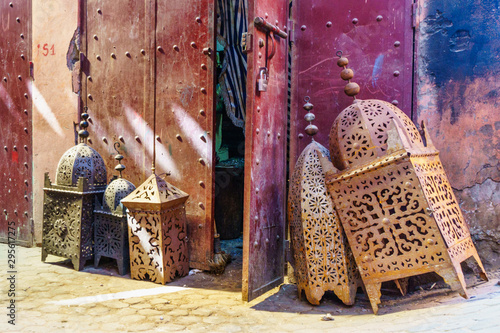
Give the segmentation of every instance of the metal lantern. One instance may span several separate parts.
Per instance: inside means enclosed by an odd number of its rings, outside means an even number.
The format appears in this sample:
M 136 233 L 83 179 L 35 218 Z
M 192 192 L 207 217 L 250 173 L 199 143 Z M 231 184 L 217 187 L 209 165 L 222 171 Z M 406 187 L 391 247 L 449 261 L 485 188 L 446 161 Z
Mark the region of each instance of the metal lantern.
M 354 304 L 356 291 L 361 282 L 357 268 L 332 200 L 326 189 L 325 180 L 325 171 L 332 168 L 328 150 L 314 140 L 304 149 L 297 161 L 290 182 L 288 206 L 288 212 L 294 261 L 294 272 L 296 277 L 299 295 L 304 291 L 309 302 L 318 305 L 325 291 L 333 291 L 345 304 L 350 305 Z M 314 114 L 310 112 L 313 106 L 307 97 L 304 107 L 308 112 L 304 118 L 310 122 L 314 119 Z M 309 124 L 306 129 L 306 133 L 312 136 L 319 130 L 315 125 Z
M 102 256 L 116 259 L 118 267 L 119 274 L 123 275 L 129 271 L 129 248 L 128 237 L 127 216 L 126 211 L 120 201 L 137 188 L 129 181 L 122 177 L 122 172 L 126 167 L 120 162 L 123 158 L 117 149 L 120 145 L 117 141 L 114 146 L 118 154 L 115 157 L 119 164 L 114 169 L 120 172 L 118 177 L 115 176 L 108 185 L 104 193 L 104 199 L 102 205 L 96 198 L 96 208 L 94 211 L 94 266 L 97 267 Z
M 400 279 L 403 283 L 407 277 L 429 272 L 436 272 L 454 289 L 467 299 L 466 287 L 460 263 L 470 257 L 474 257 L 479 267 L 482 279 L 487 280 L 484 268 L 471 239 L 469 231 L 438 156 L 439 152 L 434 146 L 423 123 L 423 137 L 409 118 L 394 105 L 380 100 L 355 100 L 354 103 L 342 111 L 333 124 L 330 134 L 330 151 L 332 160 L 338 169 L 327 172 L 326 184 L 333 199 L 360 272 L 374 312 L 378 311 L 381 282 Z M 349 62 L 340 54 L 338 65 L 344 68 L 340 76 L 345 80 L 349 80 L 354 76 L 346 66 Z M 354 82 L 349 82 L 344 91 L 350 96 L 355 96 L 359 91 Z
M 326 184 L 335 204 L 353 252 L 374 312 L 378 311 L 381 283 L 433 271 L 443 277 L 453 290 L 458 290 L 463 297 L 467 298 L 465 282 L 460 263 L 473 255 L 480 268 L 482 278 L 487 280 L 484 269 L 471 239 L 470 234 L 438 156 L 438 152 L 424 127 L 424 140 L 409 118 L 392 104 L 376 100 L 358 100 L 354 104 L 345 109 L 334 122 L 330 136 L 330 152 L 333 160 L 342 171 L 327 173 Z
M 86 141 L 89 134 L 86 130 L 88 126 L 87 120 L 89 115 L 83 112 L 79 130 L 80 143 L 67 151 L 61 158 L 57 167 L 55 184 L 51 183 L 48 173 L 45 174 L 42 242 L 42 262 L 50 254 L 71 259 L 75 270 L 81 270 L 87 260 L 91 259 L 93 254 L 93 213 L 95 196 L 102 197 L 106 184 L 106 171 L 103 159 L 94 149 L 87 145 Z
M 129 237 L 130 265 L 132 279 L 143 280 L 148 279 L 156 283 L 164 284 L 173 280 L 176 275 L 183 277 L 189 273 L 189 261 L 187 243 L 186 215 L 184 205 L 188 195 L 167 182 L 160 177 L 153 173 L 146 181 L 120 202 L 127 208 Z

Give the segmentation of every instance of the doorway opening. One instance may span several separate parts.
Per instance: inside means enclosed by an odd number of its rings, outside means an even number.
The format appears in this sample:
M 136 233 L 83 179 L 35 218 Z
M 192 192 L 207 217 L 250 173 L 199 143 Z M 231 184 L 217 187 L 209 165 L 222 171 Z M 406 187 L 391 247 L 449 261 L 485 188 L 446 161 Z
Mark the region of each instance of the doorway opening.
M 216 231 L 220 236 L 222 250 L 231 255 L 233 269 L 239 270 L 241 280 L 241 271 L 243 259 L 243 216 L 244 188 L 245 124 L 247 83 L 247 58 L 241 47 L 242 34 L 246 32 L 248 27 L 247 6 L 248 0 L 217 0 L 217 18 L 216 57 L 217 65 L 215 97 L 216 102 L 215 149 L 216 154 L 215 177 L 215 209 L 214 216 L 216 224 Z

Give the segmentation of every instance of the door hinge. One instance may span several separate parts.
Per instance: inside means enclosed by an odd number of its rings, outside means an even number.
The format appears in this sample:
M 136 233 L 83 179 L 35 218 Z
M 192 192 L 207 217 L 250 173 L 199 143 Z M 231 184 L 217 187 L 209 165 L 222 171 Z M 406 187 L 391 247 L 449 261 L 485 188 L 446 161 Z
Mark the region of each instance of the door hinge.
M 295 36 L 294 31 L 295 33 L 294 25 L 294 21 L 292 20 L 288 20 L 287 31 L 289 36 L 289 40 L 291 43 L 295 43 Z
M 252 35 L 251 33 L 246 32 L 242 34 L 241 45 L 242 51 L 245 55 L 246 54 L 252 51 L 253 40 Z
M 413 3 L 412 4 L 411 8 L 412 22 L 412 28 L 416 28 L 417 26 L 417 16 L 418 4 L 418 0 L 417 0 Z

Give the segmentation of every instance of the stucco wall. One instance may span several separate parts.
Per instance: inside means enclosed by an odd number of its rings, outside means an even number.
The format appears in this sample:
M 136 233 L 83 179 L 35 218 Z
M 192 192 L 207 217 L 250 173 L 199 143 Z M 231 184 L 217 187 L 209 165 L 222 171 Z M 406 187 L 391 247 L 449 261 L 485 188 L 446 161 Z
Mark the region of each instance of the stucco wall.
M 43 210 L 43 191 L 44 173 L 48 172 L 53 181 L 59 158 L 66 150 L 75 144 L 75 139 L 73 123 L 77 121 L 77 95 L 72 92 L 72 86 L 71 73 L 66 64 L 66 55 L 70 41 L 77 26 L 78 1 L 56 0 L 32 0 L 33 26 L 33 56 L 34 70 L 33 95 L 33 122 L 34 202 L 35 241 L 41 243 L 41 233 Z
M 458 2 L 450 0 L 426 0 L 420 2 L 416 39 L 417 43 L 417 102 L 416 117 L 419 124 L 423 119 L 427 124 L 435 146 L 440 150 L 442 161 L 484 263 L 499 268 L 498 253 L 500 249 L 500 146 L 499 134 L 500 128 L 500 10 L 498 1 L 482 0 L 467 0 Z

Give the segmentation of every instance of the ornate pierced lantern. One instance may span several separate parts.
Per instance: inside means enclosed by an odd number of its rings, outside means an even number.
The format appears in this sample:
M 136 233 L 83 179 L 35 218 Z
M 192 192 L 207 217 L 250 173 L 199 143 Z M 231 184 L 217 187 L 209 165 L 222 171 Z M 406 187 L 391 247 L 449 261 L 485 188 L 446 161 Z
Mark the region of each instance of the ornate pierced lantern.
M 393 105 L 379 100 L 357 100 L 343 111 L 333 123 L 330 135 L 330 153 L 335 166 L 342 171 L 329 171 L 326 175 L 326 184 L 335 204 L 358 266 L 374 312 L 377 313 L 380 300 L 380 287 L 382 282 L 434 271 L 445 279 L 453 290 L 458 290 L 463 297 L 467 298 L 465 282 L 460 263 L 470 257 L 474 257 L 481 271 L 481 277 L 487 281 L 484 269 L 471 239 L 470 234 L 438 156 L 438 150 L 434 147 L 423 123 L 423 138 L 409 118 L 400 110 Z M 341 58 L 338 65 L 345 68 L 348 59 Z
M 55 184 L 51 183 L 48 173 L 45 174 L 44 195 L 44 204 L 42 240 L 42 262 L 50 254 L 71 259 L 75 270 L 81 270 L 87 260 L 92 258 L 93 252 L 93 220 L 94 200 L 95 196 L 102 197 L 107 181 L 104 162 L 100 155 L 86 143 L 89 134 L 87 131 L 89 114 L 82 113 L 81 118 L 79 136 L 80 143 L 67 151 L 61 158 L 57 167 Z
M 325 171 L 333 168 L 329 159 L 329 153 L 327 149 L 312 139 L 311 143 L 304 149 L 297 161 L 290 182 L 288 206 L 288 218 L 290 222 L 291 237 L 294 260 L 294 269 L 300 298 L 304 289 L 308 302 L 318 305 L 325 291 L 333 291 L 346 305 L 353 305 L 357 288 L 361 283 L 354 258 L 348 244 L 333 203 L 327 191 L 325 183 Z M 305 116 L 306 120 L 310 122 L 316 117 L 310 112 L 313 106 L 307 97 L 304 107 L 308 112 Z M 306 133 L 312 136 L 318 132 L 316 125 L 309 124 L 306 128 Z
M 126 211 L 120 201 L 137 188 L 129 181 L 122 177 L 122 172 L 126 167 L 120 162 L 123 158 L 117 149 L 120 145 L 117 141 L 114 146 L 118 154 L 115 157 L 119 164 L 114 169 L 120 172 L 118 177 L 115 176 L 108 185 L 104 193 L 104 199 L 102 205 L 96 198 L 96 208 L 94 211 L 94 266 L 97 267 L 102 256 L 112 258 L 117 260 L 119 274 L 123 275 L 129 271 L 129 248 L 128 237 L 127 216 Z
M 187 275 L 189 271 L 189 261 L 187 245 L 186 214 L 184 205 L 188 195 L 153 173 L 146 181 L 120 202 L 128 209 L 128 223 L 131 278 L 139 280 L 148 279 L 156 283 L 164 284 L 173 280 L 176 275 L 181 276 Z

